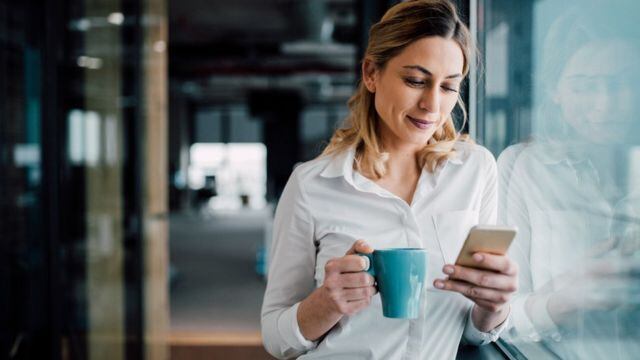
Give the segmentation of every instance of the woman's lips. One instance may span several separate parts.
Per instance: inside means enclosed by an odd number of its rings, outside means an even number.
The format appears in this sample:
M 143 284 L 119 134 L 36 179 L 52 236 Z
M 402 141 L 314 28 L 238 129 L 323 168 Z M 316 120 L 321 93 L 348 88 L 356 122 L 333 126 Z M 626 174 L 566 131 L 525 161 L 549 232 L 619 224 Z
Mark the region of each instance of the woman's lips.
M 428 129 L 436 123 L 435 121 L 430 121 L 419 119 L 417 119 L 407 115 L 407 117 L 414 126 L 422 130 Z

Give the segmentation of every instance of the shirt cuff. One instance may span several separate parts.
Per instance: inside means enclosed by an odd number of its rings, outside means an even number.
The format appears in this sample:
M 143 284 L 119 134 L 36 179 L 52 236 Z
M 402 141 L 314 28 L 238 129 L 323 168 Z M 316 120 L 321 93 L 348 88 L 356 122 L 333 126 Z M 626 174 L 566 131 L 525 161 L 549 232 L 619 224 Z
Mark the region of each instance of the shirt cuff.
M 475 345 L 483 345 L 487 344 L 491 342 L 495 342 L 500 336 L 504 329 L 507 328 L 510 321 L 511 313 L 511 309 L 509 309 L 509 313 L 504 321 L 499 325 L 495 328 L 487 332 L 483 332 L 477 329 L 473 323 L 472 314 L 474 306 L 471 307 L 468 313 L 467 320 L 463 336 L 467 343 Z
M 526 310 L 526 306 L 527 296 L 520 296 L 512 301 L 512 321 L 513 327 L 519 338 L 526 341 L 540 341 L 540 335 L 537 331 Z
M 513 326 L 519 338 L 526 341 L 532 341 L 536 342 L 540 341 L 544 338 L 550 338 L 556 341 L 560 341 L 562 337 L 559 329 L 550 316 L 547 307 L 551 293 L 544 296 L 531 297 L 531 304 L 528 310 L 526 304 L 528 297 L 524 296 L 514 301 L 514 307 Z
M 306 351 L 314 348 L 317 344 L 317 342 L 307 340 L 301 333 L 297 320 L 297 311 L 300 303 L 298 302 L 281 314 L 278 320 L 278 329 L 280 334 L 284 340 L 290 347 L 299 351 Z

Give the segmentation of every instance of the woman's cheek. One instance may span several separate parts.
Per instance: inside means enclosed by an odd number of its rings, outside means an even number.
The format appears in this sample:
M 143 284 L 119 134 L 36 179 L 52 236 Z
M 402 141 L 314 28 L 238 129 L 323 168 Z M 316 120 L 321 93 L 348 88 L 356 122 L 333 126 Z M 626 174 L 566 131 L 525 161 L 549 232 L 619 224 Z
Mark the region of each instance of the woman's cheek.
M 446 102 L 444 106 L 444 110 L 443 116 L 446 117 L 452 112 L 457 102 L 457 94 L 456 96 L 450 95 Z

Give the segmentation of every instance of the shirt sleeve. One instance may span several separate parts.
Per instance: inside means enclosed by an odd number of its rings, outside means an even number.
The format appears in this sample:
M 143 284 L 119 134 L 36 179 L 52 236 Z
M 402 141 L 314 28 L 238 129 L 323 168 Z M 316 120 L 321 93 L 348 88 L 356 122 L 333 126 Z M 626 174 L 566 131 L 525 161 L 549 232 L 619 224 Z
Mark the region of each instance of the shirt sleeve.
M 497 220 L 498 194 L 498 175 L 496 162 L 492 154 L 488 150 L 485 153 L 486 158 L 485 162 L 486 162 L 484 177 L 485 177 L 485 184 L 482 195 L 481 206 L 478 219 L 480 224 L 495 224 Z
M 498 169 L 495 158 L 490 152 L 486 151 L 486 163 L 484 176 L 485 178 L 485 184 L 482 195 L 481 206 L 479 216 L 479 222 L 482 224 L 496 224 L 498 217 Z M 471 317 L 473 306 L 470 306 L 463 334 L 463 341 L 468 344 L 475 345 L 482 345 L 496 341 L 507 327 L 510 321 L 511 311 L 504 322 L 494 329 L 488 332 L 482 332 L 475 327 Z
M 479 346 L 487 344 L 491 342 L 495 342 L 500 336 L 504 330 L 508 328 L 510 322 L 511 314 L 509 314 L 503 323 L 502 323 L 495 328 L 488 332 L 483 332 L 477 329 L 474 324 L 472 318 L 472 311 L 474 306 L 471 306 L 467 316 L 467 320 L 465 326 L 463 334 L 463 340 L 465 344 L 475 345 Z
M 296 169 L 291 176 L 280 199 L 275 215 L 273 231 L 273 242 L 270 253 L 270 262 L 267 286 L 262 307 L 261 318 L 262 335 L 265 348 L 274 357 L 282 359 L 296 357 L 315 347 L 318 343 L 309 341 L 302 336 L 297 321 L 297 311 L 299 303 L 311 293 L 315 287 L 314 279 L 316 258 L 313 223 L 300 182 L 300 174 Z
M 500 197 L 499 224 L 517 226 L 518 232 L 509 251 L 509 255 L 519 266 L 519 289 L 511 303 L 511 309 L 510 335 L 524 341 L 540 341 L 543 335 L 549 335 L 555 339 L 559 333 L 546 308 L 548 297 L 535 296 L 530 262 L 531 244 L 531 228 L 529 210 L 525 197 L 526 191 L 526 186 L 523 182 L 525 178 L 523 173 L 522 162 L 517 161 L 522 148 L 511 147 L 505 150 L 498 160 Z M 536 314 L 536 323 L 533 322 L 531 314 Z

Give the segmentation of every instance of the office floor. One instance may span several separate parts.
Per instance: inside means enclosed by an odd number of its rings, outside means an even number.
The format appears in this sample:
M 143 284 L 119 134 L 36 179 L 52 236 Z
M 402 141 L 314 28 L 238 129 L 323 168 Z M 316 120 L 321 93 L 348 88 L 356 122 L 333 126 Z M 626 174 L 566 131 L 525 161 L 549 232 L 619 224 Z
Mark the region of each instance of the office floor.
M 217 348 L 219 355 L 229 359 L 231 348 L 238 353 L 252 353 L 248 358 L 257 358 L 257 354 L 265 355 L 260 338 L 260 313 L 265 283 L 255 270 L 257 249 L 263 244 L 264 229 L 270 210 L 259 211 L 246 210 L 234 213 L 202 214 L 172 214 L 170 218 L 170 261 L 177 274 L 170 291 L 172 358 L 192 358 L 216 358 L 212 352 Z M 231 358 L 247 358 L 239 355 Z

